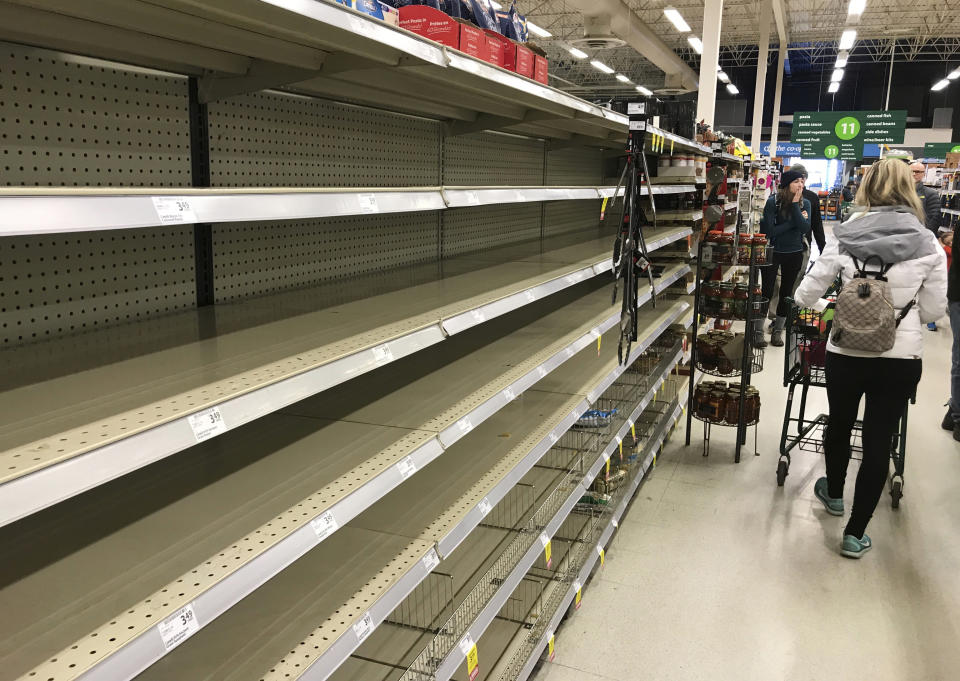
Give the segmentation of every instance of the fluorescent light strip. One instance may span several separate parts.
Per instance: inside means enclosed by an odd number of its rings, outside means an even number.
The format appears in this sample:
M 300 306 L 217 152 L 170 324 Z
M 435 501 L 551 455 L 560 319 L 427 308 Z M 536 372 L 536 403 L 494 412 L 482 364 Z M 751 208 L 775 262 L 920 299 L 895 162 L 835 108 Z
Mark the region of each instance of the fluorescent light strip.
M 676 8 L 669 6 L 664 8 L 664 14 L 679 32 L 686 33 L 691 31 L 690 27 Z
M 947 77 L 948 80 L 954 80 L 960 77 L 960 68 L 958 68 L 948 74 Z
M 739 94 L 739 90 L 738 89 L 734 84 L 730 83 L 729 83 L 725 86 L 729 93 L 734 95 Z
M 574 57 L 578 59 L 584 59 L 588 57 L 587 53 L 575 47 L 570 46 L 566 48 L 569 53 Z
M 843 31 L 840 39 L 838 49 L 843 50 L 847 50 L 853 48 L 857 33 L 853 28 Z
M 702 54 L 703 50 L 703 44 L 701 39 L 695 36 L 689 36 L 687 39 L 688 42 L 697 54 Z
M 951 82 L 947 79 L 942 79 L 932 86 L 931 90 L 938 91 L 942 90 L 947 87 Z
M 835 93 L 838 91 L 840 84 L 839 82 L 831 82 L 829 86 L 828 87 L 828 92 L 831 93 Z
M 862 14 L 865 8 L 866 0 L 850 0 L 848 6 L 848 15 L 853 16 L 858 16 Z
M 654 93 L 652 91 L 642 86 L 636 86 L 636 90 L 642 94 L 646 96 L 650 96 Z
M 614 73 L 614 69 L 601 62 L 598 60 L 593 60 L 589 63 L 599 70 L 607 74 L 610 74 Z
M 551 37 L 553 34 L 545 29 L 528 20 L 526 23 L 527 29 L 531 32 L 540 37 L 546 38 L 547 37 Z
M 725 83 L 730 83 L 729 78 L 725 72 L 721 71 L 719 71 L 717 75 L 718 79 L 722 82 Z
M 844 73 L 844 69 L 839 68 L 834 70 L 831 76 L 831 82 L 838 82 L 842 80 Z
M 835 64 L 835 68 L 844 68 L 848 61 L 849 53 L 845 51 L 838 53 L 837 59 Z
M 624 83 L 628 83 L 632 84 L 632 82 L 627 76 L 618 73 L 615 77 L 619 81 Z

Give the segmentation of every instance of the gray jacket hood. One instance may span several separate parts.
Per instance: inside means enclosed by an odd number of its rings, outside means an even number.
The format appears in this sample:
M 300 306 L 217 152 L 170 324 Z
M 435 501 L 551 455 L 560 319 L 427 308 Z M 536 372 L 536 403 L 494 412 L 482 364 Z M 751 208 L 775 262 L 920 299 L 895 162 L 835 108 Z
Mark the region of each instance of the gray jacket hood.
M 833 230 L 843 252 L 844 250 L 862 262 L 869 256 L 879 257 L 888 265 L 922 257 L 935 253 L 937 248 L 935 237 L 917 218 L 908 206 L 883 206 L 871 208 L 869 212 L 856 214 Z

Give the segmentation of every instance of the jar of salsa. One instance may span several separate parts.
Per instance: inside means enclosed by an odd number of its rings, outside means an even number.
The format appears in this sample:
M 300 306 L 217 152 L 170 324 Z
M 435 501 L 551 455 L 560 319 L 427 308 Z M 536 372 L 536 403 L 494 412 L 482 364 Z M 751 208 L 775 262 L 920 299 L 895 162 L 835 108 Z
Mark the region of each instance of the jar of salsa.
M 734 317 L 740 319 L 746 319 L 748 303 L 750 292 L 750 287 L 746 284 L 736 284 L 734 294 Z
M 759 423 L 760 403 L 760 399 L 759 390 L 753 386 L 748 386 L 745 394 L 744 419 L 747 424 Z
M 763 316 L 765 314 L 764 310 L 765 306 L 769 304 L 769 301 L 763 302 L 762 287 L 758 281 L 753 287 L 752 293 L 753 297 L 753 313 L 755 317 Z
M 705 418 L 716 423 L 722 422 L 726 407 L 726 391 L 722 389 L 713 389 L 710 394 L 705 412 Z
M 744 265 L 750 262 L 753 240 L 753 235 L 744 233 L 739 235 L 738 248 L 738 264 Z
M 701 383 L 695 387 L 691 408 L 693 414 L 700 416 L 702 411 L 705 393 L 704 385 Z
M 703 284 L 703 314 L 707 316 L 716 316 L 719 312 L 721 308 L 720 297 L 720 282 L 714 281 L 708 281 Z
M 722 233 L 719 239 L 718 249 L 715 253 L 715 262 L 722 264 L 733 264 L 735 257 L 735 245 L 736 235 L 732 233 L 728 234 Z
M 735 284 L 728 282 L 721 282 L 719 289 L 719 310 L 717 316 L 723 318 L 730 318 L 734 313 Z
M 740 397 L 739 390 L 727 390 L 724 414 L 725 422 L 732 425 L 738 424 L 740 420 L 739 413 L 739 401 Z
M 763 265 L 767 263 L 766 251 L 768 244 L 767 237 L 762 234 L 753 234 L 752 247 L 754 254 L 754 265 Z

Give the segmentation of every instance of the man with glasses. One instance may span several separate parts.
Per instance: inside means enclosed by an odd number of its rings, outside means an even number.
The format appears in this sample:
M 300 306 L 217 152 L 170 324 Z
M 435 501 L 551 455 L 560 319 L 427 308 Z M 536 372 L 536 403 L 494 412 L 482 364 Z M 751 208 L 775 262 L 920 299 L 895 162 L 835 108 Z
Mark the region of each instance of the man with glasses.
M 918 196 L 923 204 L 926 217 L 926 227 L 932 231 L 938 237 L 941 216 L 940 211 L 940 202 L 938 193 L 935 189 L 924 186 L 923 181 L 926 170 L 925 165 L 919 162 L 915 162 L 910 166 L 916 186 Z

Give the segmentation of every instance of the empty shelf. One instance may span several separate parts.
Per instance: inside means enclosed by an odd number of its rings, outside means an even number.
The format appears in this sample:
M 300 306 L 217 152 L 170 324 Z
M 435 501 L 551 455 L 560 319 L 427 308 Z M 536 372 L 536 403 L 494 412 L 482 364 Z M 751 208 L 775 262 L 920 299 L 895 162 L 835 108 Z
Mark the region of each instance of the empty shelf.
M 548 296 L 610 269 L 611 239 L 591 233 L 555 238 L 557 250 L 543 251 L 539 243 L 521 244 L 444 264 L 451 277 L 434 270 L 432 281 L 378 295 L 375 281 L 370 296 L 315 311 L 317 301 L 300 291 L 187 313 L 145 324 L 145 330 L 163 326 L 177 338 L 191 339 L 166 349 L 157 349 L 149 331 L 143 336 L 144 352 L 137 354 L 139 325 L 117 327 L 94 336 L 102 342 L 87 370 L 63 375 L 77 358 L 69 343 L 87 344 L 85 336 L 53 344 L 64 365 L 52 361 L 45 343 L 3 352 L 3 360 L 11 368 L 5 375 L 12 385 L 0 394 L 0 405 L 10 420 L 0 430 L 0 524 L 4 524 L 261 417 L 276 410 L 440 342 L 450 336 Z M 210 315 L 217 315 L 214 325 L 233 330 L 205 339 L 199 332 Z M 689 228 L 675 227 L 657 232 L 659 244 L 689 235 Z M 110 339 L 121 338 L 131 357 L 118 360 Z M 252 326 L 249 319 L 259 314 L 270 320 L 285 313 L 288 317 Z

